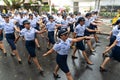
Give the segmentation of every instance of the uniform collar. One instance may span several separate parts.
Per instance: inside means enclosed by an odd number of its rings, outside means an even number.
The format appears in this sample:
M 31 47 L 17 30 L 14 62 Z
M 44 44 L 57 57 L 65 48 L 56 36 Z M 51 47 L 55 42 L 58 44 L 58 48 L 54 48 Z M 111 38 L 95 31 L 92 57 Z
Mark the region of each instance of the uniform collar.
M 31 26 L 30 29 L 24 28 L 29 31 L 30 30 L 33 28 Z

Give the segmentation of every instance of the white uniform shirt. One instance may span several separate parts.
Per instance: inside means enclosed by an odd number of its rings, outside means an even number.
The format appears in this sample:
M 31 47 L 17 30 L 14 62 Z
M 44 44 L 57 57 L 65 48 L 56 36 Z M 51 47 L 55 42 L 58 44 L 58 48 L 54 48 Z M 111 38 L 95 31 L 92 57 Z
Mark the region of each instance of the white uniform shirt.
M 23 25 L 23 21 L 28 20 L 24 17 L 19 19 L 19 24 L 22 25 Z
M 61 15 L 59 18 L 57 15 L 55 21 L 60 24 L 62 20 L 62 19 Z
M 120 31 L 120 29 L 118 29 L 118 25 L 114 26 L 116 27 L 113 27 L 112 31 L 112 35 L 115 36 L 117 36 Z
M 91 25 L 89 24 L 93 21 L 91 21 L 92 19 L 85 18 L 85 26 L 88 27 Z
M 31 27 L 35 28 L 37 23 L 37 20 L 35 19 L 30 19 L 28 20 L 30 23 Z
M 85 25 L 81 26 L 79 23 L 75 28 L 74 32 L 75 32 L 77 36 L 84 36 L 85 29 L 86 29 Z
M 58 43 L 56 43 L 53 47 L 53 48 L 58 54 L 63 55 L 68 55 L 68 54 L 70 50 L 71 43 L 72 39 L 70 38 L 68 38 L 65 42 L 62 40 Z
M 14 23 L 9 21 L 9 23 L 4 22 L 2 25 L 2 26 L 4 30 L 5 34 L 14 33 L 15 29 L 15 27 Z
M 20 31 L 20 36 L 24 36 L 25 40 L 30 41 L 30 40 L 34 40 L 35 38 L 35 34 L 37 31 L 37 30 L 31 27 L 29 30 L 25 28 Z
M 50 31 L 54 31 L 55 29 L 56 23 L 54 21 L 52 22 L 49 21 L 46 25 L 47 30 Z
M 68 28 L 69 27 L 68 24 L 69 23 L 67 19 L 65 21 L 64 18 L 61 22 L 62 25 L 64 25 L 60 28 Z
M 116 37 L 116 39 L 118 42 L 116 45 L 120 47 L 120 32 Z

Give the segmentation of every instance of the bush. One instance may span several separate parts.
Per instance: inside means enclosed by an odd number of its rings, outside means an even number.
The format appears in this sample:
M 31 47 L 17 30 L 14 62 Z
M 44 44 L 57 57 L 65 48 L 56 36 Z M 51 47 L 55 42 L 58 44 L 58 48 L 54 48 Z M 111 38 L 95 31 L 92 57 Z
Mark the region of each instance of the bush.
M 117 15 L 117 12 L 111 12 L 113 13 L 109 12 L 100 12 L 99 15 L 105 18 L 112 18 Z

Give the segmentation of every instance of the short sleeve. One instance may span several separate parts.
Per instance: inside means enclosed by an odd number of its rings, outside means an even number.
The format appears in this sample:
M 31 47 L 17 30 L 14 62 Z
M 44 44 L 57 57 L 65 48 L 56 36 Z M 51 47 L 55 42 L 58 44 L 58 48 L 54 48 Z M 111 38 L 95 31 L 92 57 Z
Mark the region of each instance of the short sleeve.
M 120 32 L 117 36 L 116 40 L 119 42 L 120 42 Z
M 60 45 L 58 44 L 56 44 L 53 46 L 53 50 L 57 51 L 56 52 L 60 50 Z
M 3 25 L 1 23 L 0 25 L 0 30 L 2 30 L 3 29 Z
M 22 29 L 19 34 L 20 36 L 24 36 L 25 33 Z
M 74 31 L 76 33 L 78 33 L 79 29 L 78 30 L 77 25 Z
M 68 38 L 68 41 L 71 43 L 73 39 L 72 38 Z
M 39 32 L 38 31 L 37 29 L 33 28 L 35 33 Z
M 49 23 L 48 24 L 47 22 L 46 27 L 48 30 Z

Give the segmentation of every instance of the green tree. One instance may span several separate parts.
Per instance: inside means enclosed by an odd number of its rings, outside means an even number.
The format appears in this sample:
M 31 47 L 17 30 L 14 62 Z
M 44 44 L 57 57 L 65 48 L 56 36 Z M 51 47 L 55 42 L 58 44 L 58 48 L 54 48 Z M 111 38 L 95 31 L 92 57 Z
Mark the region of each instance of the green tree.
M 3 0 L 8 7 L 14 9 L 19 8 L 21 5 L 22 4 L 26 1 L 24 0 Z
M 70 6 L 68 5 L 63 6 L 65 7 L 66 12 L 69 12 L 70 10 Z
M 48 12 L 49 10 L 49 5 L 46 5 L 42 6 L 42 11 Z

